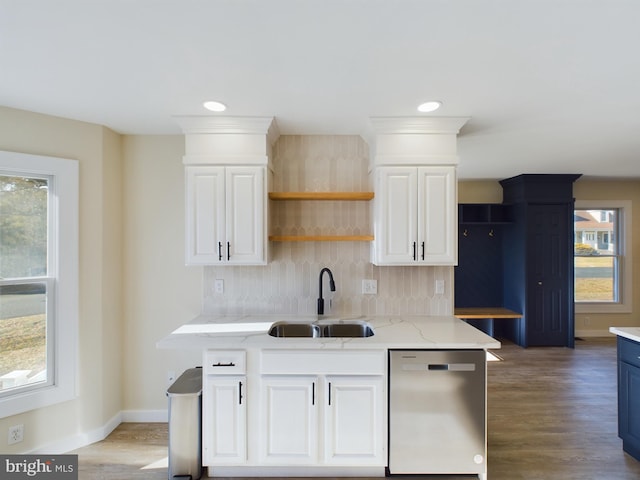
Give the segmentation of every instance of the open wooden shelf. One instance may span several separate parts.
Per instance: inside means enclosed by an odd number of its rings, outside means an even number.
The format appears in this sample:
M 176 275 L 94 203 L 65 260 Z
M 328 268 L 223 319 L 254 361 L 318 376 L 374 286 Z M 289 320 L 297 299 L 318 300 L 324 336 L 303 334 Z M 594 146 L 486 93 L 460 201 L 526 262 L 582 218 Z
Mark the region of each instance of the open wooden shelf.
M 299 200 L 323 200 L 346 201 L 368 201 L 374 198 L 374 192 L 269 192 L 269 199 L 278 201 Z
M 269 241 L 288 242 L 313 241 L 373 241 L 375 236 L 371 235 L 304 235 L 300 236 L 292 235 L 273 235 L 269 236 Z

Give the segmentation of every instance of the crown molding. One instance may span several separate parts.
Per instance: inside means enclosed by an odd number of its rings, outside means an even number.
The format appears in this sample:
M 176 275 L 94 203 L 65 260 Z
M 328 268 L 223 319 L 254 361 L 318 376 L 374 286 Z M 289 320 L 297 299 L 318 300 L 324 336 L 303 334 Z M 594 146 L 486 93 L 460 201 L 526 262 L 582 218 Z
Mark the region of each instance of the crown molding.
M 385 134 L 458 134 L 460 130 L 471 117 L 451 117 L 421 116 L 419 117 L 371 117 L 370 121 L 373 127 L 373 131 L 376 135 Z
M 279 136 L 279 132 L 277 123 L 274 117 L 252 117 L 230 116 L 175 116 L 175 118 L 185 134 L 238 134 L 265 135 L 268 139 L 270 144 L 273 144 Z

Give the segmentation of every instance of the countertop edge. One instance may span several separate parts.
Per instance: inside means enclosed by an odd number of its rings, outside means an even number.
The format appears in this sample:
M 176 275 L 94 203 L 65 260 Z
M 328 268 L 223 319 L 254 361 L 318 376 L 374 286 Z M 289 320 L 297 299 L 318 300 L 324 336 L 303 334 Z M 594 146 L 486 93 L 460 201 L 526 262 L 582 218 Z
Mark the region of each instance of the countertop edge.
M 609 331 L 614 334 L 628 339 L 640 343 L 640 327 L 609 327 Z

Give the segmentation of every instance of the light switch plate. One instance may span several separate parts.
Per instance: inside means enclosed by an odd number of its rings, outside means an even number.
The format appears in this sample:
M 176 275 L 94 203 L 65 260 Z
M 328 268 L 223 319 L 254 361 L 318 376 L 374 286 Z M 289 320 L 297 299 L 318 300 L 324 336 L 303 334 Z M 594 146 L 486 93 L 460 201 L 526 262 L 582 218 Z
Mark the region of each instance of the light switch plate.
M 371 279 L 365 279 L 363 280 L 362 281 L 362 293 L 365 294 L 371 294 L 373 295 L 377 294 L 377 280 Z

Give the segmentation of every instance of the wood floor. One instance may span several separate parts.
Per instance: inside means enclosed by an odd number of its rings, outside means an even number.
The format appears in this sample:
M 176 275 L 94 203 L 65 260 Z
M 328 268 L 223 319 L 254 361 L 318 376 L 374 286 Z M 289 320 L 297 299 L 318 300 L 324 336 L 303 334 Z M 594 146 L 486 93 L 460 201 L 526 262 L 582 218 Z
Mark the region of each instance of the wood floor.
M 497 352 L 505 361 L 489 363 L 488 398 L 488 480 L 540 479 L 545 480 L 586 480 L 595 479 L 618 480 L 640 480 L 640 463 L 624 453 L 617 434 L 616 353 L 614 338 L 577 340 L 575 350 L 563 348 L 521 348 L 507 343 Z M 167 424 L 122 424 L 104 441 L 78 450 L 81 480 L 167 479 L 167 467 L 163 461 L 167 455 Z M 455 476 L 428 476 L 429 479 L 444 478 L 451 480 L 474 478 Z

